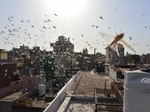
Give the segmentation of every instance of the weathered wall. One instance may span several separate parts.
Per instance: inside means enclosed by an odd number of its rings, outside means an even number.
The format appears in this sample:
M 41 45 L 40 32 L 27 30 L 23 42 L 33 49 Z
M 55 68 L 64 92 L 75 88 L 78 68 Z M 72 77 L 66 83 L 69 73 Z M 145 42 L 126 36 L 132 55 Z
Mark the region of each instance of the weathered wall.
M 116 70 L 112 67 L 110 65 L 109 70 L 109 75 L 113 80 L 117 80 L 117 75 Z
M 34 88 L 38 88 L 39 80 L 39 78 L 34 76 L 32 77 L 24 76 L 21 78 L 22 79 L 14 82 L 11 82 L 10 85 L 4 88 L 1 88 L 0 91 L 0 97 L 3 97 L 18 91 L 22 89 L 26 88 L 30 91 L 34 90 L 32 89 Z

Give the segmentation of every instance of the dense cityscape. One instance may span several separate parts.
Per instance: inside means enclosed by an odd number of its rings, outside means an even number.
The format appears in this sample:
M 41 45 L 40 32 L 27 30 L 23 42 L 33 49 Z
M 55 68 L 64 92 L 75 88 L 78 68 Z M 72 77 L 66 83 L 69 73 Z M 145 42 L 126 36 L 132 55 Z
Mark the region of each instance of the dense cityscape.
M 40 0 L 26 0 L 22 1 L 18 0 L 4 0 L 0 2 L 0 13 L 1 17 L 0 22 L 0 112 L 149 112 L 150 94 L 150 46 L 149 41 L 150 29 L 149 18 L 150 20 L 149 9 L 149 1 L 132 1 L 128 0 L 124 1 L 118 0 L 113 0 L 109 1 L 105 0 Z
M 0 64 L 1 62 L 0 69 L 1 73 L 0 86 L 1 89 L 0 96 L 2 98 L 8 95 L 13 94 L 11 95 L 17 94 L 18 98 L 15 96 L 9 99 L 12 101 L 14 100 L 16 105 L 20 105 L 38 108 L 38 109 L 43 110 L 47 106 L 49 101 L 52 101 L 59 90 L 69 81 L 71 77 L 79 71 L 94 71 L 100 73 L 106 71 L 104 67 L 105 62 L 107 62 L 107 56 L 100 53 L 95 51 L 96 49 L 93 50 L 93 54 L 89 54 L 87 47 L 81 52 L 74 52 L 74 44 L 70 40 L 70 39 L 64 36 L 59 36 L 57 41 L 49 44 L 54 49 L 51 51 L 42 50 L 37 46 L 30 48 L 27 46 L 23 45 L 18 48 L 13 48 L 9 51 L 2 49 L 0 51 Z M 112 51 L 108 51 L 108 55 L 111 55 L 108 63 L 112 63 L 116 66 L 120 66 L 124 67 L 127 66 L 131 66 L 138 69 L 138 68 L 149 67 L 150 54 L 146 54 L 141 56 L 140 55 L 130 54 L 125 55 L 124 47 L 121 46 L 120 54 L 116 56 L 116 52 Z

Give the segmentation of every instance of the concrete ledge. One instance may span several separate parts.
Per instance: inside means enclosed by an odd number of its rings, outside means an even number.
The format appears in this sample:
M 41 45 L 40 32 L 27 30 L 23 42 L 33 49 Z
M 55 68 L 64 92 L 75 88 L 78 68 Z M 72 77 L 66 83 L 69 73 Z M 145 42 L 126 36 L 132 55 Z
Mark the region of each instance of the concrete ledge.
M 66 112 L 70 104 L 71 98 L 72 97 L 66 97 L 64 101 L 61 105 L 57 112 Z
M 79 72 L 71 78 L 64 87 L 60 90 L 55 98 L 48 106 L 43 112 L 57 112 L 61 105 L 61 103 L 62 105 L 64 101 L 66 96 L 67 96 L 68 92 L 72 91 L 73 92 L 76 87 L 77 84 L 80 78 L 80 72 Z
M 72 101 L 76 101 L 85 102 L 92 102 L 93 103 L 94 102 L 94 98 L 96 97 L 92 96 L 88 96 L 78 95 L 73 95 L 71 96 L 72 100 Z

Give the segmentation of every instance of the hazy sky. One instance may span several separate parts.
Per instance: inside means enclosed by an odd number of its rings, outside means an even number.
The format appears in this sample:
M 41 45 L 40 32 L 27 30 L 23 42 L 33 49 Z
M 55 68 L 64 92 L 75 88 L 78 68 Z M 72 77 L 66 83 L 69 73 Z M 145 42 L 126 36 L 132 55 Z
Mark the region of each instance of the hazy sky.
M 126 40 L 132 47 L 136 49 L 137 53 L 144 53 L 149 52 L 150 48 L 150 12 L 149 14 L 150 6 L 149 8 L 150 0 L 0 0 L 0 44 L 0 48 L 4 48 L 9 49 L 13 47 L 13 46 L 17 47 L 22 44 L 28 45 L 31 47 L 35 45 L 39 45 L 43 49 L 50 49 L 49 43 L 55 41 L 59 35 L 64 35 L 70 37 L 71 41 L 75 44 L 76 51 L 80 51 L 87 46 L 92 53 L 94 46 L 99 51 L 105 53 L 105 48 L 109 43 L 112 39 L 112 36 L 119 33 L 124 32 L 125 34 L 124 40 Z

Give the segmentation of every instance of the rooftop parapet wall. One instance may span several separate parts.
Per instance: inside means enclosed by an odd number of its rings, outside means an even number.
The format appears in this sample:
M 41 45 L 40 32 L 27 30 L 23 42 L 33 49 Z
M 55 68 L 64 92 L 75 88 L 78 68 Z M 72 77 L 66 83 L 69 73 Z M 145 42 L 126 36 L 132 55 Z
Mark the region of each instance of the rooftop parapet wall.
M 64 87 L 60 90 L 55 98 L 48 106 L 43 112 L 57 112 L 57 111 L 63 102 L 65 98 L 68 94 L 70 94 L 74 93 L 74 91 L 80 79 L 80 76 L 81 78 L 79 71 L 77 74 L 72 77 Z

